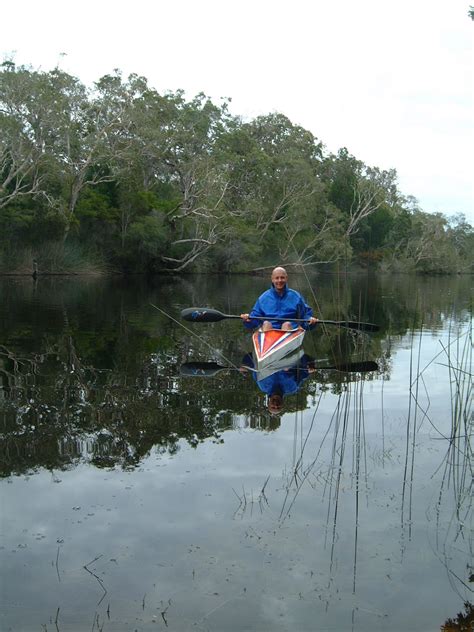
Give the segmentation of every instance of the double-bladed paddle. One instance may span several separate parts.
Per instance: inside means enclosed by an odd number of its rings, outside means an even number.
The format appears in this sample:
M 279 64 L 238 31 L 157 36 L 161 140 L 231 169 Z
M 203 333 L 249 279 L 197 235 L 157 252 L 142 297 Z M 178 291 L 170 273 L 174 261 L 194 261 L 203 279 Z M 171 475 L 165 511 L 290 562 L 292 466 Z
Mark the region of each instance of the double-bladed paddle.
M 224 370 L 241 370 L 237 367 L 220 365 L 215 362 L 198 362 L 187 362 L 181 365 L 180 372 L 182 376 L 203 377 L 211 377 Z M 364 372 L 375 371 L 379 368 L 377 363 L 373 361 L 359 361 L 361 362 L 343 363 L 331 366 L 314 366 L 310 361 L 309 366 L 318 370 L 334 370 L 342 372 Z M 255 371 L 255 369 L 245 366 L 240 368 Z
M 217 310 L 209 308 L 187 308 L 182 310 L 181 316 L 185 321 L 200 323 L 207 323 L 218 322 L 224 319 L 240 319 L 240 315 L 235 315 L 225 314 Z M 350 321 L 318 320 L 318 324 L 333 325 L 366 332 L 375 332 L 379 330 L 379 326 L 375 324 L 355 321 Z M 251 317 L 257 320 L 267 320 L 281 322 L 289 321 L 296 322 L 307 323 L 309 319 L 289 319 L 266 317 Z

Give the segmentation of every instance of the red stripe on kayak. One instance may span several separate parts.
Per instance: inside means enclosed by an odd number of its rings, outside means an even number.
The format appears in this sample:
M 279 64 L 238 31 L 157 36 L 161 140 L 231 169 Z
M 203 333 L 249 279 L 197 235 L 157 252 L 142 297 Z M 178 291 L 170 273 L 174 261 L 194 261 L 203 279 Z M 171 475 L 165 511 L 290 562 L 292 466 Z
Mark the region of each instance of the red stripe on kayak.
M 259 359 L 261 359 L 274 350 L 287 344 L 292 340 L 298 337 L 303 333 L 301 329 L 288 331 L 276 330 L 271 330 L 267 332 L 258 332 L 258 337 L 257 352 Z

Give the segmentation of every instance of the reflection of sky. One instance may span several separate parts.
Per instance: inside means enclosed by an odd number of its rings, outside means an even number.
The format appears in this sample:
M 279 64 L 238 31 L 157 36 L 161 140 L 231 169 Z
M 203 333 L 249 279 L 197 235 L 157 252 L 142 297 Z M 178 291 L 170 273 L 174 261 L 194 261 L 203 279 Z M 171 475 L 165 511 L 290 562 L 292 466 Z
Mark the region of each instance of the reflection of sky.
M 349 394 L 339 398 L 328 391 L 317 391 L 316 407 L 282 415 L 280 428 L 272 432 L 249 430 L 242 415 L 235 423 L 236 429 L 223 434 L 224 444 L 209 440 L 194 449 L 183 441 L 175 457 L 150 454 L 135 471 L 101 470 L 83 464 L 65 472 L 44 472 L 3 481 L 0 536 L 0 579 L 2 610 L 0 629 L 27 630 L 53 627 L 58 610 L 59 630 L 91 630 L 96 611 L 105 630 L 155 629 L 167 619 L 170 629 L 225 630 L 434 630 L 460 610 L 469 593 L 452 573 L 465 580 L 469 558 L 468 532 L 455 539 L 458 522 L 453 516 L 454 490 L 448 485 L 438 503 L 448 442 L 441 438 L 450 432 L 451 398 L 445 353 L 432 362 L 448 339 L 445 331 L 392 339 L 390 379 L 371 376 L 350 386 Z M 298 495 L 291 472 L 301 457 Z M 423 372 L 410 397 L 410 363 L 414 375 Z M 250 380 L 244 385 L 261 395 Z M 103 592 L 98 578 L 108 591 L 101 603 Z M 211 381 L 202 383 L 202 388 L 213 388 Z M 264 498 L 260 493 L 268 478 Z M 413 440 L 415 419 L 418 431 Z
M 69 472 L 41 473 L 4 482 L 1 532 L 2 602 L 8 605 L 4 612 L 2 630 L 22 619 L 29 630 L 54 621 L 58 608 L 60 629 L 83 629 L 97 611 L 101 622 L 107 622 L 108 605 L 112 630 L 153 629 L 166 618 L 171 629 L 224 630 L 256 629 L 260 630 L 319 629 L 350 630 L 354 608 L 355 630 L 437 629 L 445 619 L 460 610 L 460 598 L 451 586 L 440 556 L 445 553 L 436 538 L 445 536 L 452 509 L 452 491 L 445 492 L 436 528 L 435 513 L 441 475 L 438 471 L 447 447 L 432 426 L 446 433 L 449 429 L 449 402 L 446 392 L 447 369 L 434 363 L 424 373 L 430 404 L 430 424 L 426 419 L 415 441 L 412 498 L 409 504 L 410 485 L 406 485 L 403 527 L 401 495 L 405 465 L 410 351 L 402 346 L 394 354 L 391 380 L 352 384 L 348 404 L 346 442 L 341 443 L 343 416 L 333 417 L 337 398 L 329 393 L 322 394 L 317 411 L 283 415 L 279 430 L 269 433 L 243 429 L 225 433 L 223 445 L 208 441 L 194 450 L 185 444 L 174 458 L 152 454 L 134 472 L 108 471 L 80 466 Z M 285 520 L 278 520 L 288 485 L 295 460 L 302 455 L 302 464 L 307 476 Z M 464 578 L 467 559 L 462 539 L 454 555 L 452 544 L 446 541 L 453 571 Z M 437 340 L 423 337 L 423 367 L 436 352 Z M 361 440 L 359 493 L 356 497 L 357 438 Z M 357 497 L 359 501 L 355 590 L 353 594 Z M 97 607 L 103 591 L 97 579 L 83 568 L 100 555 L 88 568 L 102 581 L 108 593 Z M 336 480 L 340 459 L 342 464 L 338 498 L 336 504 Z M 421 392 L 420 407 L 425 408 L 428 396 Z M 259 494 L 269 475 L 264 497 Z M 363 434 L 355 429 L 363 422 Z

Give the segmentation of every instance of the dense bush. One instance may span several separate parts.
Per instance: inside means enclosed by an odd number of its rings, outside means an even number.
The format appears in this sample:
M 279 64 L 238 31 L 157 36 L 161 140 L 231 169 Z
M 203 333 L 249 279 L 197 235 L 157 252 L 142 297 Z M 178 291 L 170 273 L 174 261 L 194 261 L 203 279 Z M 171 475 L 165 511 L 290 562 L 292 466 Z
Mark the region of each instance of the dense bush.
M 396 171 L 369 167 L 342 148 L 337 154 L 326 154 L 319 139 L 278 113 L 245 122 L 229 114 L 226 100 L 216 104 L 202 94 L 187 102 L 182 92 L 158 94 L 143 77 L 132 75 L 125 81 L 118 72 L 101 78 L 91 90 L 58 68 L 46 73 L 5 61 L 0 72 L 0 271 L 31 271 L 34 258 L 41 271 L 101 271 L 109 267 L 123 271 L 243 271 L 274 263 L 331 266 L 342 260 L 343 264 L 442 273 L 473 271 L 474 231 L 462 215 L 449 220 L 443 215 L 423 212 L 412 197 L 405 197 L 398 191 Z

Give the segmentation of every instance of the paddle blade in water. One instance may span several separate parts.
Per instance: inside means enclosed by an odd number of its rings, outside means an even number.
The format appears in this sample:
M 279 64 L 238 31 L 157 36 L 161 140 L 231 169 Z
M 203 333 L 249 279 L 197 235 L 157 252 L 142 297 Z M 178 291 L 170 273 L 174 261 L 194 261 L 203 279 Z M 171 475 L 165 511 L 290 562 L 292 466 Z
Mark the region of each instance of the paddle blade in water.
M 347 363 L 342 363 L 335 366 L 333 368 L 338 371 L 345 372 L 364 372 L 375 371 L 379 368 L 377 363 L 373 361 L 363 361 L 359 362 Z
M 214 362 L 188 362 L 181 365 L 180 369 L 180 373 L 182 376 L 203 377 L 211 377 L 223 370 L 227 368 L 220 365 Z

